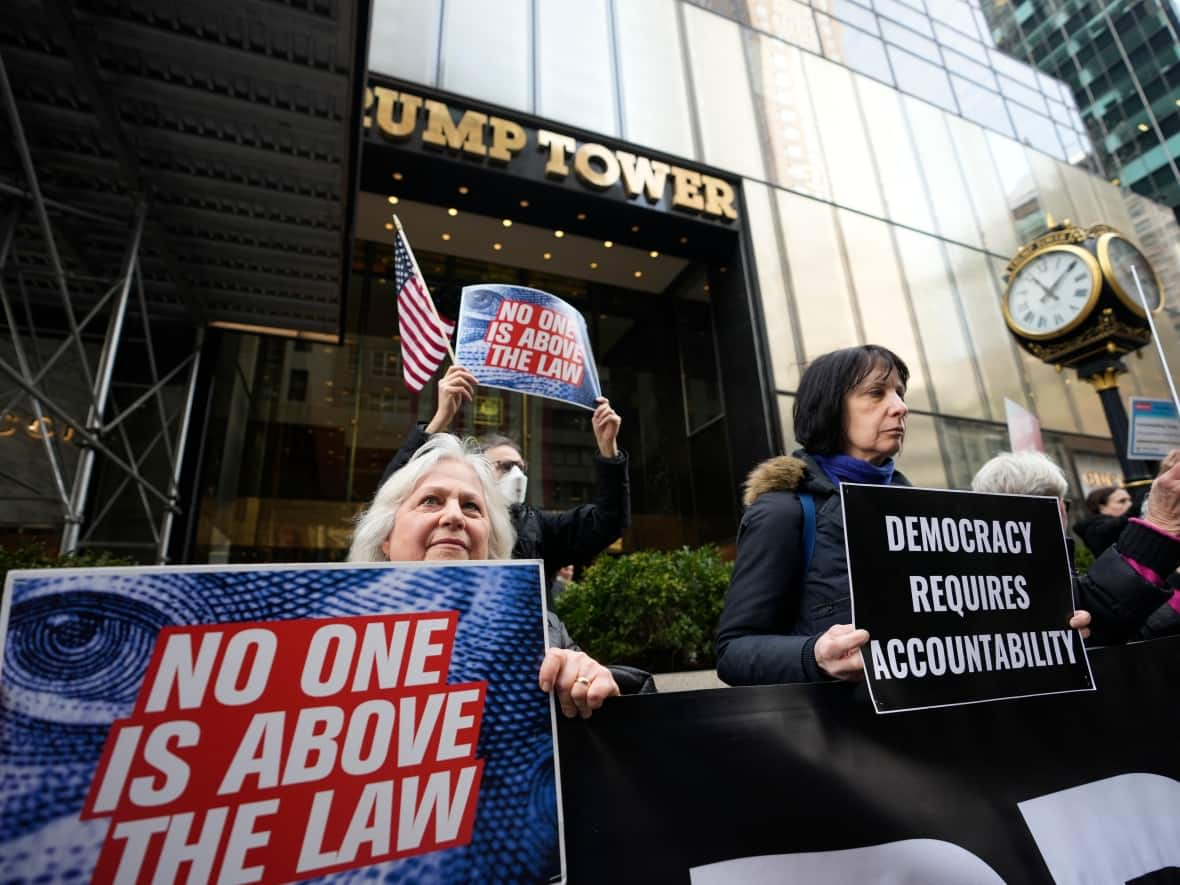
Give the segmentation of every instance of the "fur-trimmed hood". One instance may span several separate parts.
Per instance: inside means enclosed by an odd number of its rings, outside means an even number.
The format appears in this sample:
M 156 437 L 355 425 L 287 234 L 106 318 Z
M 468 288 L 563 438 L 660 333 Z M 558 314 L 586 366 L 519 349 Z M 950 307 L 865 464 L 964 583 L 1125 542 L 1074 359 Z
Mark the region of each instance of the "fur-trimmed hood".
M 744 485 L 743 502 L 748 508 L 763 494 L 774 491 L 789 491 L 798 488 L 803 482 L 809 471 L 809 465 L 802 459 L 796 456 L 786 455 L 772 458 L 762 462 L 750 472 Z

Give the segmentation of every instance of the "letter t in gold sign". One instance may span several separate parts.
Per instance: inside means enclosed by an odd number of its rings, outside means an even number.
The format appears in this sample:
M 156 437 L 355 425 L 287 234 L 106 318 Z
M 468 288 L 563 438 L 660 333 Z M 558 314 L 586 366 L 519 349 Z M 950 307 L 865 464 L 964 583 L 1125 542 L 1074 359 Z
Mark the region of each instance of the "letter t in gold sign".
M 571 137 L 562 135 L 546 130 L 538 130 L 538 144 L 540 148 L 548 149 L 549 156 L 545 168 L 546 175 L 555 178 L 564 178 L 568 176 L 570 171 L 566 158 L 566 154 L 572 154 L 576 148 L 576 141 Z

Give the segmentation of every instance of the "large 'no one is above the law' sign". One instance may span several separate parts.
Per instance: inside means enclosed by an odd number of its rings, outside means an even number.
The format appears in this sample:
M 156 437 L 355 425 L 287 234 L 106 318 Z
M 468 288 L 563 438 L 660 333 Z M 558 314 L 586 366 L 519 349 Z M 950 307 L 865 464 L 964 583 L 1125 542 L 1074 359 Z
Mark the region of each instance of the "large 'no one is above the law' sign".
M 1067 626 L 1074 609 L 1071 567 L 1055 498 L 841 484 L 854 624 L 868 631 L 871 639 L 862 651 L 870 693 L 877 711 L 882 713 L 1046 694 L 1094 690 L 1093 678 L 1080 635 Z

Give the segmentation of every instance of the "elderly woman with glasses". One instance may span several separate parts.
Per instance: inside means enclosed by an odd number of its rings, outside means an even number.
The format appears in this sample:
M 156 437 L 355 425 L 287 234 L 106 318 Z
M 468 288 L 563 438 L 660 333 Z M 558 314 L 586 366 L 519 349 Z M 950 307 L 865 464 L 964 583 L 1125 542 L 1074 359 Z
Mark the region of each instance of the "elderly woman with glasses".
M 621 420 L 606 398 L 601 398 L 591 420 L 598 451 L 595 461 L 598 481 L 596 497 L 589 503 L 563 511 L 542 511 L 526 503 L 527 465 L 519 446 L 504 436 L 490 436 L 482 439 L 483 453 L 495 470 L 497 482 L 510 506 L 510 514 L 517 538 L 511 558 L 544 560 L 546 586 L 552 586 L 555 573 L 565 565 L 587 563 L 617 539 L 630 524 L 630 498 L 627 454 L 616 443 Z M 452 366 L 439 382 L 437 410 L 429 423 L 415 425 L 386 470 L 382 483 L 404 465 L 434 434 L 446 431 L 462 405 L 472 399 L 477 382 L 471 372 L 460 366 Z
M 500 560 L 509 558 L 515 539 L 512 522 L 491 466 L 477 449 L 448 434 L 436 434 L 398 471 L 382 484 L 370 507 L 359 518 L 348 557 L 349 562 L 382 562 Z M 577 648 L 555 615 L 549 614 L 548 629 L 550 647 L 541 663 L 538 676 L 540 689 L 554 694 L 561 710 L 568 717 L 588 717 L 608 698 L 622 692 L 613 672 Z

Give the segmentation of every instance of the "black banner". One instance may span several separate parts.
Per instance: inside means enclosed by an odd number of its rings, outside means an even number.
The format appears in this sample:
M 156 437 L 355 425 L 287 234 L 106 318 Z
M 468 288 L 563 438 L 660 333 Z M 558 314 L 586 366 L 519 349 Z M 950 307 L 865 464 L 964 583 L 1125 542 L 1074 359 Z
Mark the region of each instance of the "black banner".
M 841 484 L 854 624 L 869 631 L 871 641 L 862 650 L 871 695 L 880 713 L 1094 688 L 1080 636 L 1067 625 L 1074 608 L 1070 564 L 1055 498 L 939 491 L 889 486 Z
M 1180 881 L 1180 638 L 1130 646 L 1093 650 L 1091 660 L 1099 691 L 931 709 L 898 716 L 876 716 L 863 684 L 830 683 L 738 688 L 612 699 L 589 720 L 563 720 L 558 728 L 570 882 L 702 883 L 758 881 L 854 882 L 891 881 L 1046 883 L 1054 882 L 1159 883 Z M 797 877 L 780 874 L 783 869 L 807 870 Z

